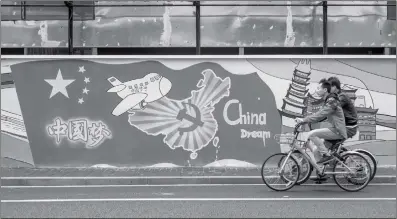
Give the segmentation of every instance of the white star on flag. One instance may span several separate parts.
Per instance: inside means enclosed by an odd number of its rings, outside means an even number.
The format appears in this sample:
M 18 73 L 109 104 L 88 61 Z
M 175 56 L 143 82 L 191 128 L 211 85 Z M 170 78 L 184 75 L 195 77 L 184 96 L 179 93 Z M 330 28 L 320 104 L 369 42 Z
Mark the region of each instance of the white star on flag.
M 84 102 L 83 98 L 79 98 L 78 101 L 79 104 L 82 104 Z
M 85 83 L 89 83 L 90 81 L 90 79 L 86 77 L 85 77 L 84 81 Z
M 86 71 L 84 67 L 85 66 L 81 66 L 80 68 L 79 66 L 79 72 L 84 73 Z
M 88 91 L 90 91 L 86 88 L 84 88 L 83 91 L 84 94 L 88 94 Z
M 49 99 L 50 99 L 55 95 L 60 92 L 66 97 L 69 98 L 66 87 L 72 83 L 76 79 L 70 79 L 64 80 L 60 69 L 59 68 L 56 79 L 44 79 L 46 82 L 52 86 L 52 90 Z

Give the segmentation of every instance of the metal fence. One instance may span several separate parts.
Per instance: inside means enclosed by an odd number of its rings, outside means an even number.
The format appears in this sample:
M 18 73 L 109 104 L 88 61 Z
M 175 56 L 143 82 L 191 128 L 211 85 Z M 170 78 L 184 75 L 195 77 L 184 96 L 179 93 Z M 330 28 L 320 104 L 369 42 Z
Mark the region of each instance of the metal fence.
M 63 23 L 64 30 L 51 33 L 59 40 L 54 42 L 55 47 L 66 47 L 69 54 L 73 54 L 76 47 L 127 47 L 131 46 L 146 47 L 190 47 L 195 46 L 195 54 L 202 54 L 202 47 L 313 47 L 322 48 L 322 53 L 327 55 L 329 47 L 361 47 L 366 46 L 395 47 L 396 43 L 395 37 L 396 33 L 394 22 L 395 18 L 395 1 L 369 2 L 354 3 L 322 1 L 313 2 L 307 1 L 298 3 L 294 1 L 290 2 L 238 1 L 230 2 L 210 1 L 132 2 L 96 2 L 78 1 L 52 2 L 46 1 L 28 2 L 2 1 L 2 30 L 4 22 L 15 22 L 37 20 L 55 20 L 59 23 Z M 343 17 L 336 14 L 347 7 L 351 9 L 362 7 L 367 7 L 370 12 L 364 15 Z M 173 22 L 173 40 L 167 30 L 166 19 Z M 171 7 L 177 11 L 178 18 L 173 20 L 167 12 Z M 15 38 L 16 33 L 9 33 L 1 38 Z M 24 47 L 20 45 L 14 46 L 2 42 L 2 47 Z M 41 43 L 41 47 L 51 47 L 51 42 L 46 44 Z M 158 24 L 157 18 L 162 21 L 163 25 Z M 39 30 L 48 28 L 44 24 Z M 150 13 L 151 19 L 145 18 Z M 102 18 L 107 23 L 100 23 Z M 117 31 L 116 35 L 109 30 Z M 392 9 L 394 5 L 394 16 Z

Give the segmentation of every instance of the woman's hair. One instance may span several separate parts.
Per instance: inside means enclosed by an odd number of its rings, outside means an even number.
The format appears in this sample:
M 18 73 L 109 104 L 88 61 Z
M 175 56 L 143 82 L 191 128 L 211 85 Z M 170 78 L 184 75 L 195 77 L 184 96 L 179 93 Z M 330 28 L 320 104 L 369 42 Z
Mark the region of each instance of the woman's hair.
M 331 86 L 335 86 L 338 90 L 341 90 L 341 84 L 338 78 L 336 77 L 331 77 L 329 78 L 328 79 L 328 80 L 331 84 Z

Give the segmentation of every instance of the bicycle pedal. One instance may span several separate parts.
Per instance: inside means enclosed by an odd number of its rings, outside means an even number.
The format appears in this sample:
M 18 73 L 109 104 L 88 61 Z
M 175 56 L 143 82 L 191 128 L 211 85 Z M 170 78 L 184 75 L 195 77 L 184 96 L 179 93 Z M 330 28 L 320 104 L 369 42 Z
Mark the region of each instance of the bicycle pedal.
M 323 177 L 319 178 L 312 179 L 310 180 L 317 181 L 324 181 L 328 180 L 328 177 Z

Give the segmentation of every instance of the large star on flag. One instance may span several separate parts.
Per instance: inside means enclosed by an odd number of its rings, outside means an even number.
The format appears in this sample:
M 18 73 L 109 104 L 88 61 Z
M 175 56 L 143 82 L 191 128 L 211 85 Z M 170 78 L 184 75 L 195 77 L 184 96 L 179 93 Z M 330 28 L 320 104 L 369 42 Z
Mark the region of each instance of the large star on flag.
M 59 68 L 58 73 L 56 79 L 44 79 L 46 82 L 52 86 L 52 90 L 49 98 L 51 99 L 53 96 L 60 92 L 61 93 L 66 97 L 69 98 L 66 87 L 72 83 L 76 79 L 66 79 L 68 80 L 63 79 L 63 77 L 60 69 Z

